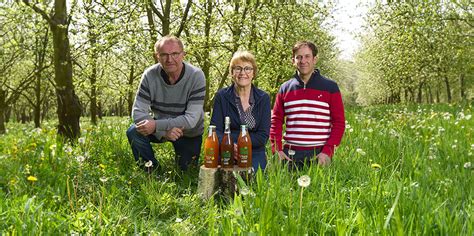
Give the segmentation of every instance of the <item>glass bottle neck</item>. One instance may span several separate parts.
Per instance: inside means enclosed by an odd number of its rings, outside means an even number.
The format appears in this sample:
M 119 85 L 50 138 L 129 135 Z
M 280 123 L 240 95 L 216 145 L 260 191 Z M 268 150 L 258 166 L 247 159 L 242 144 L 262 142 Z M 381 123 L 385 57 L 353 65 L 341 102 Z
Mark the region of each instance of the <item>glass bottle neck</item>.
M 228 134 L 232 133 L 230 131 L 230 123 L 225 122 L 227 123 L 225 123 L 225 128 L 224 133 Z

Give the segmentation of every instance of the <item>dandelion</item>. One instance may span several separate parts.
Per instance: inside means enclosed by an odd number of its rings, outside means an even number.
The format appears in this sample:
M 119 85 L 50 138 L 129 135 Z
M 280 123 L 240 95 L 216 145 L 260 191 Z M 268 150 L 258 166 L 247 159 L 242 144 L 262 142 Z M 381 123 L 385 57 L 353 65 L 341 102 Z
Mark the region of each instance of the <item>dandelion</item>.
M 297 179 L 298 182 L 298 185 L 304 188 L 309 186 L 311 181 L 311 179 L 308 175 L 304 175 Z
M 35 176 L 31 176 L 31 175 L 27 177 L 27 180 L 31 182 L 36 182 L 38 180 Z
M 249 190 L 248 188 L 244 187 L 240 189 L 240 194 L 242 194 L 244 196 L 248 195 L 250 191 Z
M 99 164 L 99 166 L 101 169 L 105 169 L 106 167 L 107 166 L 103 164 Z
M 381 169 L 382 168 L 380 164 L 374 163 L 372 165 L 371 163 L 371 168 L 376 169 Z
M 180 223 L 184 220 L 182 219 L 178 217 L 178 219 L 177 217 L 175 221 L 176 223 Z
M 153 163 L 150 159 L 149 161 L 145 163 L 145 167 L 149 168 L 152 167 L 153 167 Z
M 41 128 L 35 128 L 31 131 L 32 133 L 41 134 L 42 130 Z
M 76 160 L 80 163 L 82 163 L 85 159 L 85 157 L 80 155 L 76 157 Z
M 301 217 L 302 210 L 303 192 L 304 188 L 308 187 L 310 185 L 311 179 L 308 175 L 304 175 L 297 179 L 298 183 L 298 185 L 301 186 L 300 197 L 300 203 L 299 220 Z
M 82 137 L 78 139 L 78 142 L 81 144 L 85 144 L 85 137 Z
M 72 148 L 70 146 L 66 146 L 65 148 L 64 146 L 64 151 L 68 154 L 72 153 Z
M 104 177 L 102 177 L 101 176 L 100 181 L 104 183 L 108 181 L 108 178 Z
M 468 169 L 471 168 L 471 162 L 467 162 L 464 164 L 464 168 Z
M 295 150 L 293 150 L 289 149 L 288 152 L 289 156 L 292 157 L 295 155 Z
M 358 149 L 357 147 L 356 152 L 363 156 L 367 154 L 366 153 L 363 149 L 359 148 Z

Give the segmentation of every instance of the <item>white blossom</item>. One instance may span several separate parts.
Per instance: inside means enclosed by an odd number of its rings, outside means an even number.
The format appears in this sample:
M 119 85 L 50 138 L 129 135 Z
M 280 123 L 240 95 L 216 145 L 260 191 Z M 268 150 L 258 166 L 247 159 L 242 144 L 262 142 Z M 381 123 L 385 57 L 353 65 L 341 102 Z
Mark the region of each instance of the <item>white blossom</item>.
M 311 182 L 311 178 L 307 175 L 304 175 L 299 178 L 298 178 L 297 182 L 298 180 L 298 185 L 304 188 L 309 186 Z

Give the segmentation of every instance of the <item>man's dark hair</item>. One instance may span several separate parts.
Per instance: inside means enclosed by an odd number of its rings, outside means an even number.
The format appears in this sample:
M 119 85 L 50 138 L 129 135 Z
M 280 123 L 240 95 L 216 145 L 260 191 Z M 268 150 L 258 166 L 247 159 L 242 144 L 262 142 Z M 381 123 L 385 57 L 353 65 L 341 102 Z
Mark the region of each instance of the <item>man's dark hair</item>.
M 309 47 L 312 51 L 313 57 L 318 55 L 318 50 L 315 44 L 309 41 L 299 41 L 293 46 L 292 51 L 292 57 L 294 57 L 297 50 L 299 50 L 301 47 L 305 46 Z

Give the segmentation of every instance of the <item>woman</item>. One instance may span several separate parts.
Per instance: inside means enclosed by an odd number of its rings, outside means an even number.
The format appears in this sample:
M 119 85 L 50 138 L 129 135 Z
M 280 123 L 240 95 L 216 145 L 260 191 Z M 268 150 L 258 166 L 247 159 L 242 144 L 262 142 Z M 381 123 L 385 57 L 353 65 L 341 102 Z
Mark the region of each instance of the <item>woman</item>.
M 258 71 L 255 58 L 249 51 L 238 51 L 233 56 L 230 62 L 229 68 L 232 79 L 232 85 L 226 88 L 219 90 L 215 96 L 213 111 L 210 123 L 216 126 L 217 134 L 221 143 L 224 133 L 224 120 L 226 116 L 230 117 L 231 124 L 230 126 L 232 139 L 234 143 L 234 150 L 237 150 L 236 146 L 241 125 L 247 125 L 248 130 L 252 141 L 252 166 L 256 172 L 258 168 L 265 169 L 267 162 L 265 147 L 269 137 L 270 123 L 271 118 L 270 115 L 270 98 L 267 93 L 255 87 L 252 83 Z

